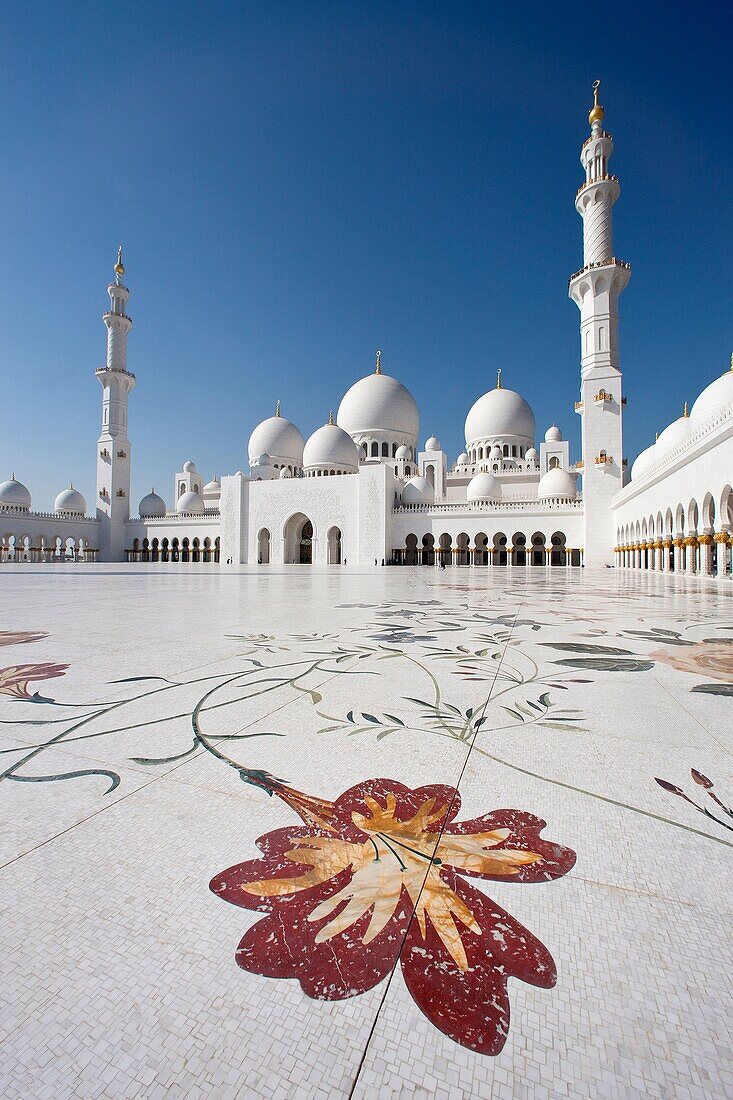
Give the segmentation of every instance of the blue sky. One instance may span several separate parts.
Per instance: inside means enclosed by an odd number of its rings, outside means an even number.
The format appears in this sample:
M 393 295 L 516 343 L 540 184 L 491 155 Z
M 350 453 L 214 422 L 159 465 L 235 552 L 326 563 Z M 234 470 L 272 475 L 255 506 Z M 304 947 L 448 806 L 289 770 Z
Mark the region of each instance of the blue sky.
M 132 319 L 128 366 L 138 375 L 129 416 L 133 453 L 132 504 L 154 484 L 170 501 L 173 473 L 191 456 L 207 477 L 245 467 L 249 431 L 281 401 L 306 436 L 325 420 L 349 385 L 372 369 L 376 347 L 382 348 L 384 369 L 410 387 L 421 409 L 421 437 L 436 433 L 453 458 L 461 449 L 465 412 L 503 369 L 503 382 L 530 400 L 541 433 L 554 420 L 571 439 L 578 458 L 578 313 L 567 295 L 567 277 L 582 264 L 582 227 L 573 205 L 592 80 L 601 76 L 607 126 L 617 139 L 613 167 L 623 182 L 615 220 L 616 255 L 633 262 L 633 277 L 621 301 L 621 354 L 628 400 L 625 450 L 630 459 L 727 365 L 733 345 L 730 182 L 733 168 L 728 121 L 733 94 L 730 5 L 620 4 L 579 9 L 555 3 L 206 3 L 47 4 L 1 3 L 0 90 L 3 166 L 0 176 L 0 337 L 3 400 L 0 404 L 0 480 L 15 470 L 43 510 L 72 478 L 92 505 L 101 391 L 93 370 L 104 361 L 106 289 L 118 242 L 124 243 Z

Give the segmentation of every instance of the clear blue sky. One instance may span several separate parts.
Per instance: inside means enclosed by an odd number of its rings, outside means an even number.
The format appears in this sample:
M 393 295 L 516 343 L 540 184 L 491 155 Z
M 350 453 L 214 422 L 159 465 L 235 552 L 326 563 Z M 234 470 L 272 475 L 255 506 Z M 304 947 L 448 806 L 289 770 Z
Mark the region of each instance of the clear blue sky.
M 630 459 L 726 366 L 733 346 L 731 175 L 731 5 L 410 3 L 40 3 L 1 4 L 0 339 L 0 480 L 15 470 L 44 510 L 71 478 L 92 504 L 101 391 L 93 373 L 106 354 L 102 314 L 117 243 L 124 243 L 133 327 L 128 367 L 138 375 L 129 416 L 133 453 L 132 505 L 154 484 L 171 501 L 172 474 L 190 456 L 207 477 L 245 467 L 248 433 L 278 399 L 306 436 L 322 423 L 350 384 L 372 369 L 375 349 L 382 347 L 384 369 L 411 388 L 422 411 L 421 437 L 436 433 L 452 458 L 461 450 L 464 415 L 502 366 L 505 384 L 522 392 L 534 407 L 540 433 L 555 420 L 577 447 L 578 312 L 567 296 L 567 277 L 582 264 L 581 223 L 573 208 L 592 80 L 599 75 L 623 193 L 615 209 L 616 255 L 633 262 L 633 278 L 621 301 L 621 351 L 628 399 L 625 450 Z

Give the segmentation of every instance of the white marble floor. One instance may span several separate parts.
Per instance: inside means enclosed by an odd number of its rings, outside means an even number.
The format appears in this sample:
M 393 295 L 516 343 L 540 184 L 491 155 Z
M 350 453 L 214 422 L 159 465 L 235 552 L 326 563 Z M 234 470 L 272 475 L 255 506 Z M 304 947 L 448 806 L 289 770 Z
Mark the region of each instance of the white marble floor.
M 380 569 L 361 574 L 343 569 L 81 566 L 0 568 L 0 855 L 4 915 L 0 991 L 0 1082 L 4 1098 L 81 1097 L 719 1097 L 733 1095 L 731 864 L 733 855 L 733 584 L 609 571 Z

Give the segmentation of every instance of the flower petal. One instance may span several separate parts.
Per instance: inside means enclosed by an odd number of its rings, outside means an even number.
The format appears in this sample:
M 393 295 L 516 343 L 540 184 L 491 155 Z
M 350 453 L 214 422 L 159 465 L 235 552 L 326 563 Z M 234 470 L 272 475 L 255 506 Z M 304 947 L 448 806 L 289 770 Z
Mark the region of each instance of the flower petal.
M 549 989 L 557 981 L 555 964 L 547 948 L 514 918 L 447 868 L 442 874 L 450 888 L 464 901 L 480 929 L 480 934 L 458 927 L 467 962 L 466 970 L 459 968 L 428 919 L 424 937 L 417 920 L 411 922 L 401 956 L 402 970 L 407 987 L 419 1008 L 437 1028 L 456 1042 L 483 1054 L 497 1055 L 503 1047 L 508 1033 L 510 1015 L 507 983 L 509 976 Z
M 367 912 L 346 930 L 321 942 L 317 936 L 323 923 L 315 923 L 309 919 L 314 905 L 323 902 L 346 881 L 347 871 L 342 876 L 311 891 L 271 901 L 272 912 L 251 927 L 239 944 L 236 954 L 237 964 L 247 971 L 280 978 L 297 978 L 305 994 L 316 999 L 337 1000 L 361 994 L 372 988 L 390 972 L 397 960 L 411 912 L 409 901 L 404 893 L 388 925 L 369 941 L 365 941 L 370 918 Z
M 461 822 L 451 822 L 446 826 L 436 855 L 447 863 L 452 863 L 451 855 L 454 851 L 452 837 L 487 834 L 500 830 L 509 830 L 501 845 L 492 845 L 485 853 L 486 870 L 477 869 L 477 859 L 468 859 L 464 863 L 454 862 L 456 869 L 476 877 L 513 882 L 540 882 L 553 880 L 566 874 L 576 863 L 576 853 L 571 849 L 542 839 L 539 834 L 547 826 L 545 821 L 531 814 L 513 809 L 500 809 L 478 818 Z M 503 853 L 515 853 L 515 862 L 491 866 L 491 861 Z M 442 844 L 447 850 L 443 856 Z M 526 859 L 531 854 L 534 859 Z

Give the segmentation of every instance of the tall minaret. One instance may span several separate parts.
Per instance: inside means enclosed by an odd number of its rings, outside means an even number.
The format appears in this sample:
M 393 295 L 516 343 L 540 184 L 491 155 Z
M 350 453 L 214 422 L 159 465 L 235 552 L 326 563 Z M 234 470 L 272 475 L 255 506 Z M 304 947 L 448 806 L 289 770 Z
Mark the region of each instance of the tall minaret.
M 594 104 L 588 116 L 592 132 L 582 146 L 580 159 L 587 178 L 576 194 L 575 207 L 583 219 L 584 241 L 584 267 L 569 279 L 569 294 L 579 307 L 581 315 L 581 391 L 578 409 L 582 418 L 582 438 L 585 560 L 588 565 L 612 564 L 614 537 L 610 502 L 624 483 L 622 435 L 622 383 L 618 345 L 618 297 L 630 279 L 630 265 L 614 257 L 611 209 L 621 193 L 618 178 L 607 171 L 613 149 L 612 136 L 603 129 L 604 110 L 598 101 L 599 80 L 593 84 Z
M 127 336 L 133 324 L 125 310 L 130 291 L 120 282 L 125 270 L 122 261 L 122 250 L 120 246 L 114 271 L 116 280 L 108 286 L 110 308 L 102 317 L 108 331 L 106 365 L 96 370 L 96 375 L 103 389 L 102 422 L 97 454 L 97 517 L 100 521 L 100 559 L 104 561 L 119 561 L 124 559 L 125 522 L 129 517 L 131 450 L 127 431 L 128 395 L 136 383 L 135 375 L 127 371 Z

